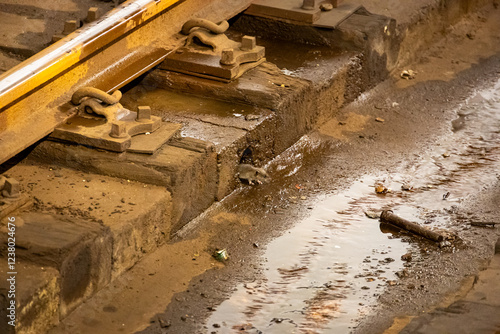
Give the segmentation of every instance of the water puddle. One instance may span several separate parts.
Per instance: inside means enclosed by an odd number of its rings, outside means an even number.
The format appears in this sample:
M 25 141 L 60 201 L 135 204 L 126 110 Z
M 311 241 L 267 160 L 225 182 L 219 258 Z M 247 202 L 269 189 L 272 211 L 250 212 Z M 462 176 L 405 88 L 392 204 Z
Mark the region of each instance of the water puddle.
M 137 86 L 123 96 L 121 103 L 126 107 L 133 110 L 142 105 L 148 105 L 154 110 L 155 114 L 164 117 L 174 114 L 191 115 L 205 115 L 223 118 L 228 117 L 241 117 L 248 114 L 255 113 L 256 108 L 250 105 L 238 104 L 187 94 L 159 88 L 152 88 L 141 86 Z
M 220 333 L 228 333 L 245 328 L 249 330 L 259 330 L 265 333 L 297 333 L 301 332 L 314 333 L 318 330 L 330 329 L 345 332 L 352 326 L 351 320 L 364 312 L 363 306 L 373 302 L 388 281 L 396 280 L 395 271 L 403 265 L 400 256 L 406 252 L 408 244 L 392 238 L 392 234 L 381 233 L 378 221 L 367 218 L 363 212 L 365 206 L 371 202 L 368 198 L 373 197 L 373 203 L 377 200 L 372 188 L 362 180 L 355 183 L 351 188 L 339 195 L 328 196 L 315 205 L 309 217 L 298 224 L 282 237 L 276 239 L 267 246 L 266 254 L 265 277 L 258 281 L 240 285 L 231 298 L 219 306 L 208 323 L 221 325 Z M 356 201 L 350 196 L 355 193 L 366 195 L 366 201 Z
M 325 333 L 348 332 L 362 316 L 367 314 L 387 285 L 397 284 L 397 277 L 406 265 L 401 256 L 410 251 L 413 255 L 413 262 L 423 260 L 427 246 L 437 250 L 436 244 L 391 229 L 366 216 L 365 210 L 393 209 L 396 214 L 429 227 L 453 230 L 449 214 L 464 198 L 497 181 L 500 171 L 500 80 L 491 89 L 479 91 L 457 110 L 458 119 L 446 134 L 425 153 L 392 172 L 364 176 L 340 193 L 318 195 L 307 218 L 300 221 L 285 234 L 269 243 L 265 253 L 264 274 L 261 279 L 238 285 L 231 297 L 220 305 L 207 321 L 207 326 L 219 333 Z M 392 191 L 386 194 L 376 194 L 374 186 L 381 183 Z M 297 172 L 287 162 L 287 168 L 291 170 Z M 452 247 L 449 251 L 460 251 Z M 281 168 L 278 161 L 277 172 Z

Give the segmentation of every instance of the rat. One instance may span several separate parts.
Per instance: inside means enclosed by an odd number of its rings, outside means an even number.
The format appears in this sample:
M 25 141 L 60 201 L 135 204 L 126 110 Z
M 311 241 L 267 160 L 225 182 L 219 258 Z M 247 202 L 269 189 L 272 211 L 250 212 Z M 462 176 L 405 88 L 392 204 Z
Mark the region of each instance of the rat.
M 256 183 L 261 184 L 269 178 L 269 176 L 265 170 L 264 169 L 255 167 L 249 164 L 240 164 L 238 167 L 238 176 L 241 180 L 245 180 L 251 185 L 253 185 L 255 181 Z

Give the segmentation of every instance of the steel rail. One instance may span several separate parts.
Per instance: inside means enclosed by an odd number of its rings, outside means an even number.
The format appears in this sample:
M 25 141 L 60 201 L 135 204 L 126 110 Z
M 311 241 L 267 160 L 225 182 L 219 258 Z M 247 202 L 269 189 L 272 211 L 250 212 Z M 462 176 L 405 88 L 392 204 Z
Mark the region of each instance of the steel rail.
M 96 22 L 71 34 L 0 76 L 0 111 L 13 102 L 32 90 L 43 84 L 86 57 L 108 44 L 113 40 L 122 36 L 150 18 L 163 11 L 180 0 L 130 0 L 117 9 L 112 11 Z
M 182 44 L 185 38 L 178 35 L 183 25 L 189 18 L 202 17 L 217 23 L 233 16 L 247 8 L 253 0 L 129 0 L 97 21 L 85 26 L 37 54 L 0 76 L 0 165 L 43 138 L 70 117 L 71 95 L 78 89 L 85 86 L 91 86 L 109 92 L 121 87 L 161 62 L 169 52 Z
M 130 0 L 105 15 L 100 19 L 83 27 L 6 72 L 0 76 L 0 165 L 9 159 L 52 132 L 55 127 L 65 121 L 70 115 L 62 105 L 69 100 L 69 95 L 79 87 L 89 85 L 108 91 L 119 88 L 160 62 L 166 55 L 166 49 L 152 47 L 158 40 L 167 36 L 157 32 L 159 26 L 165 27 L 164 15 L 173 4 L 184 2 L 186 0 Z

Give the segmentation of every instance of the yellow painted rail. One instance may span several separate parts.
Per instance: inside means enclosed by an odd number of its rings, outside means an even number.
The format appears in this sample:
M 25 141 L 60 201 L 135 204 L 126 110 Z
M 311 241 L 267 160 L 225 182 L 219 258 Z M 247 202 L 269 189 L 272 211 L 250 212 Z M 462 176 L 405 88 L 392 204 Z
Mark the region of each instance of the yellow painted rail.
M 125 3 L 117 9 L 112 11 L 95 23 L 76 32 L 71 34 L 0 76 L 0 111 L 27 93 L 40 86 L 85 58 L 132 30 L 152 17 L 160 13 L 180 0 L 132 0 Z
M 63 122 L 70 116 L 67 112 L 67 102 L 72 93 L 79 87 L 89 85 L 109 91 L 120 87 L 157 64 L 166 54 L 166 49 L 154 46 L 161 38 L 173 33 L 168 27 L 167 19 L 161 19 L 170 7 L 186 0 L 129 0 L 96 21 L 74 32 L 0 76 L 0 165 L 4 162 L 52 132 L 55 127 Z M 123 75 L 119 80 L 110 81 L 105 78 L 118 76 Z M 145 60 L 149 63 L 145 65 L 140 60 Z
M 161 62 L 168 53 L 184 42 L 179 33 L 183 24 L 190 18 L 199 17 L 218 22 L 234 16 L 247 8 L 253 0 L 129 0 L 98 20 L 78 30 L 0 76 L 0 165 L 51 133 L 54 128 L 68 119 L 71 95 L 80 87 L 91 86 L 109 92 L 121 87 Z

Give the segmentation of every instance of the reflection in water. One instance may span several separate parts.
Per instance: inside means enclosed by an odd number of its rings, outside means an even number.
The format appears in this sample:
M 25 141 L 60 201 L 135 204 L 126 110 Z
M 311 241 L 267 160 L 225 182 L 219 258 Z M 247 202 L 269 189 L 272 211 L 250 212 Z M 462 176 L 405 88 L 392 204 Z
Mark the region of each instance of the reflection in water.
M 405 243 L 419 238 L 400 238 L 395 228 L 365 217 L 364 211 L 391 207 L 399 216 L 424 224 L 431 228 L 442 227 L 453 228 L 449 223 L 449 211 L 467 196 L 496 181 L 499 173 L 500 115 L 500 80 L 492 89 L 479 92 L 472 97 L 458 111 L 459 119 L 434 148 L 413 162 L 402 165 L 397 173 L 364 176 L 343 193 L 319 195 L 309 216 L 298 223 L 283 236 L 271 242 L 266 248 L 264 277 L 254 282 L 241 284 L 229 299 L 222 303 L 208 320 L 208 326 L 219 324 L 218 333 L 321 333 L 348 332 L 358 318 L 369 312 L 377 297 L 389 283 L 394 284 L 395 272 L 404 266 L 401 256 L 410 248 L 419 246 Z M 377 195 L 373 189 L 376 183 L 382 183 L 393 191 L 384 195 Z M 401 189 L 403 184 L 413 186 L 409 192 Z
M 395 279 L 394 272 L 403 265 L 400 258 L 408 246 L 397 239 L 391 239 L 380 232 L 378 221 L 367 218 L 363 212 L 366 207 L 379 201 L 378 197 L 369 185 L 374 180 L 367 178 L 353 184 L 350 189 L 339 195 L 328 196 L 317 204 L 308 218 L 298 224 L 286 234 L 270 243 L 266 251 L 266 265 L 265 278 L 256 282 L 243 284 L 231 298 L 220 306 L 210 320 L 209 324 L 215 323 L 224 324 L 221 329 L 231 332 L 233 327 L 251 323 L 253 328 L 266 333 L 302 332 L 313 333 L 317 330 L 332 329 L 346 330 L 352 325 L 351 319 L 355 318 L 364 310 L 359 308 L 373 300 L 385 285 L 387 280 Z M 351 197 L 355 192 L 363 200 L 357 201 Z

